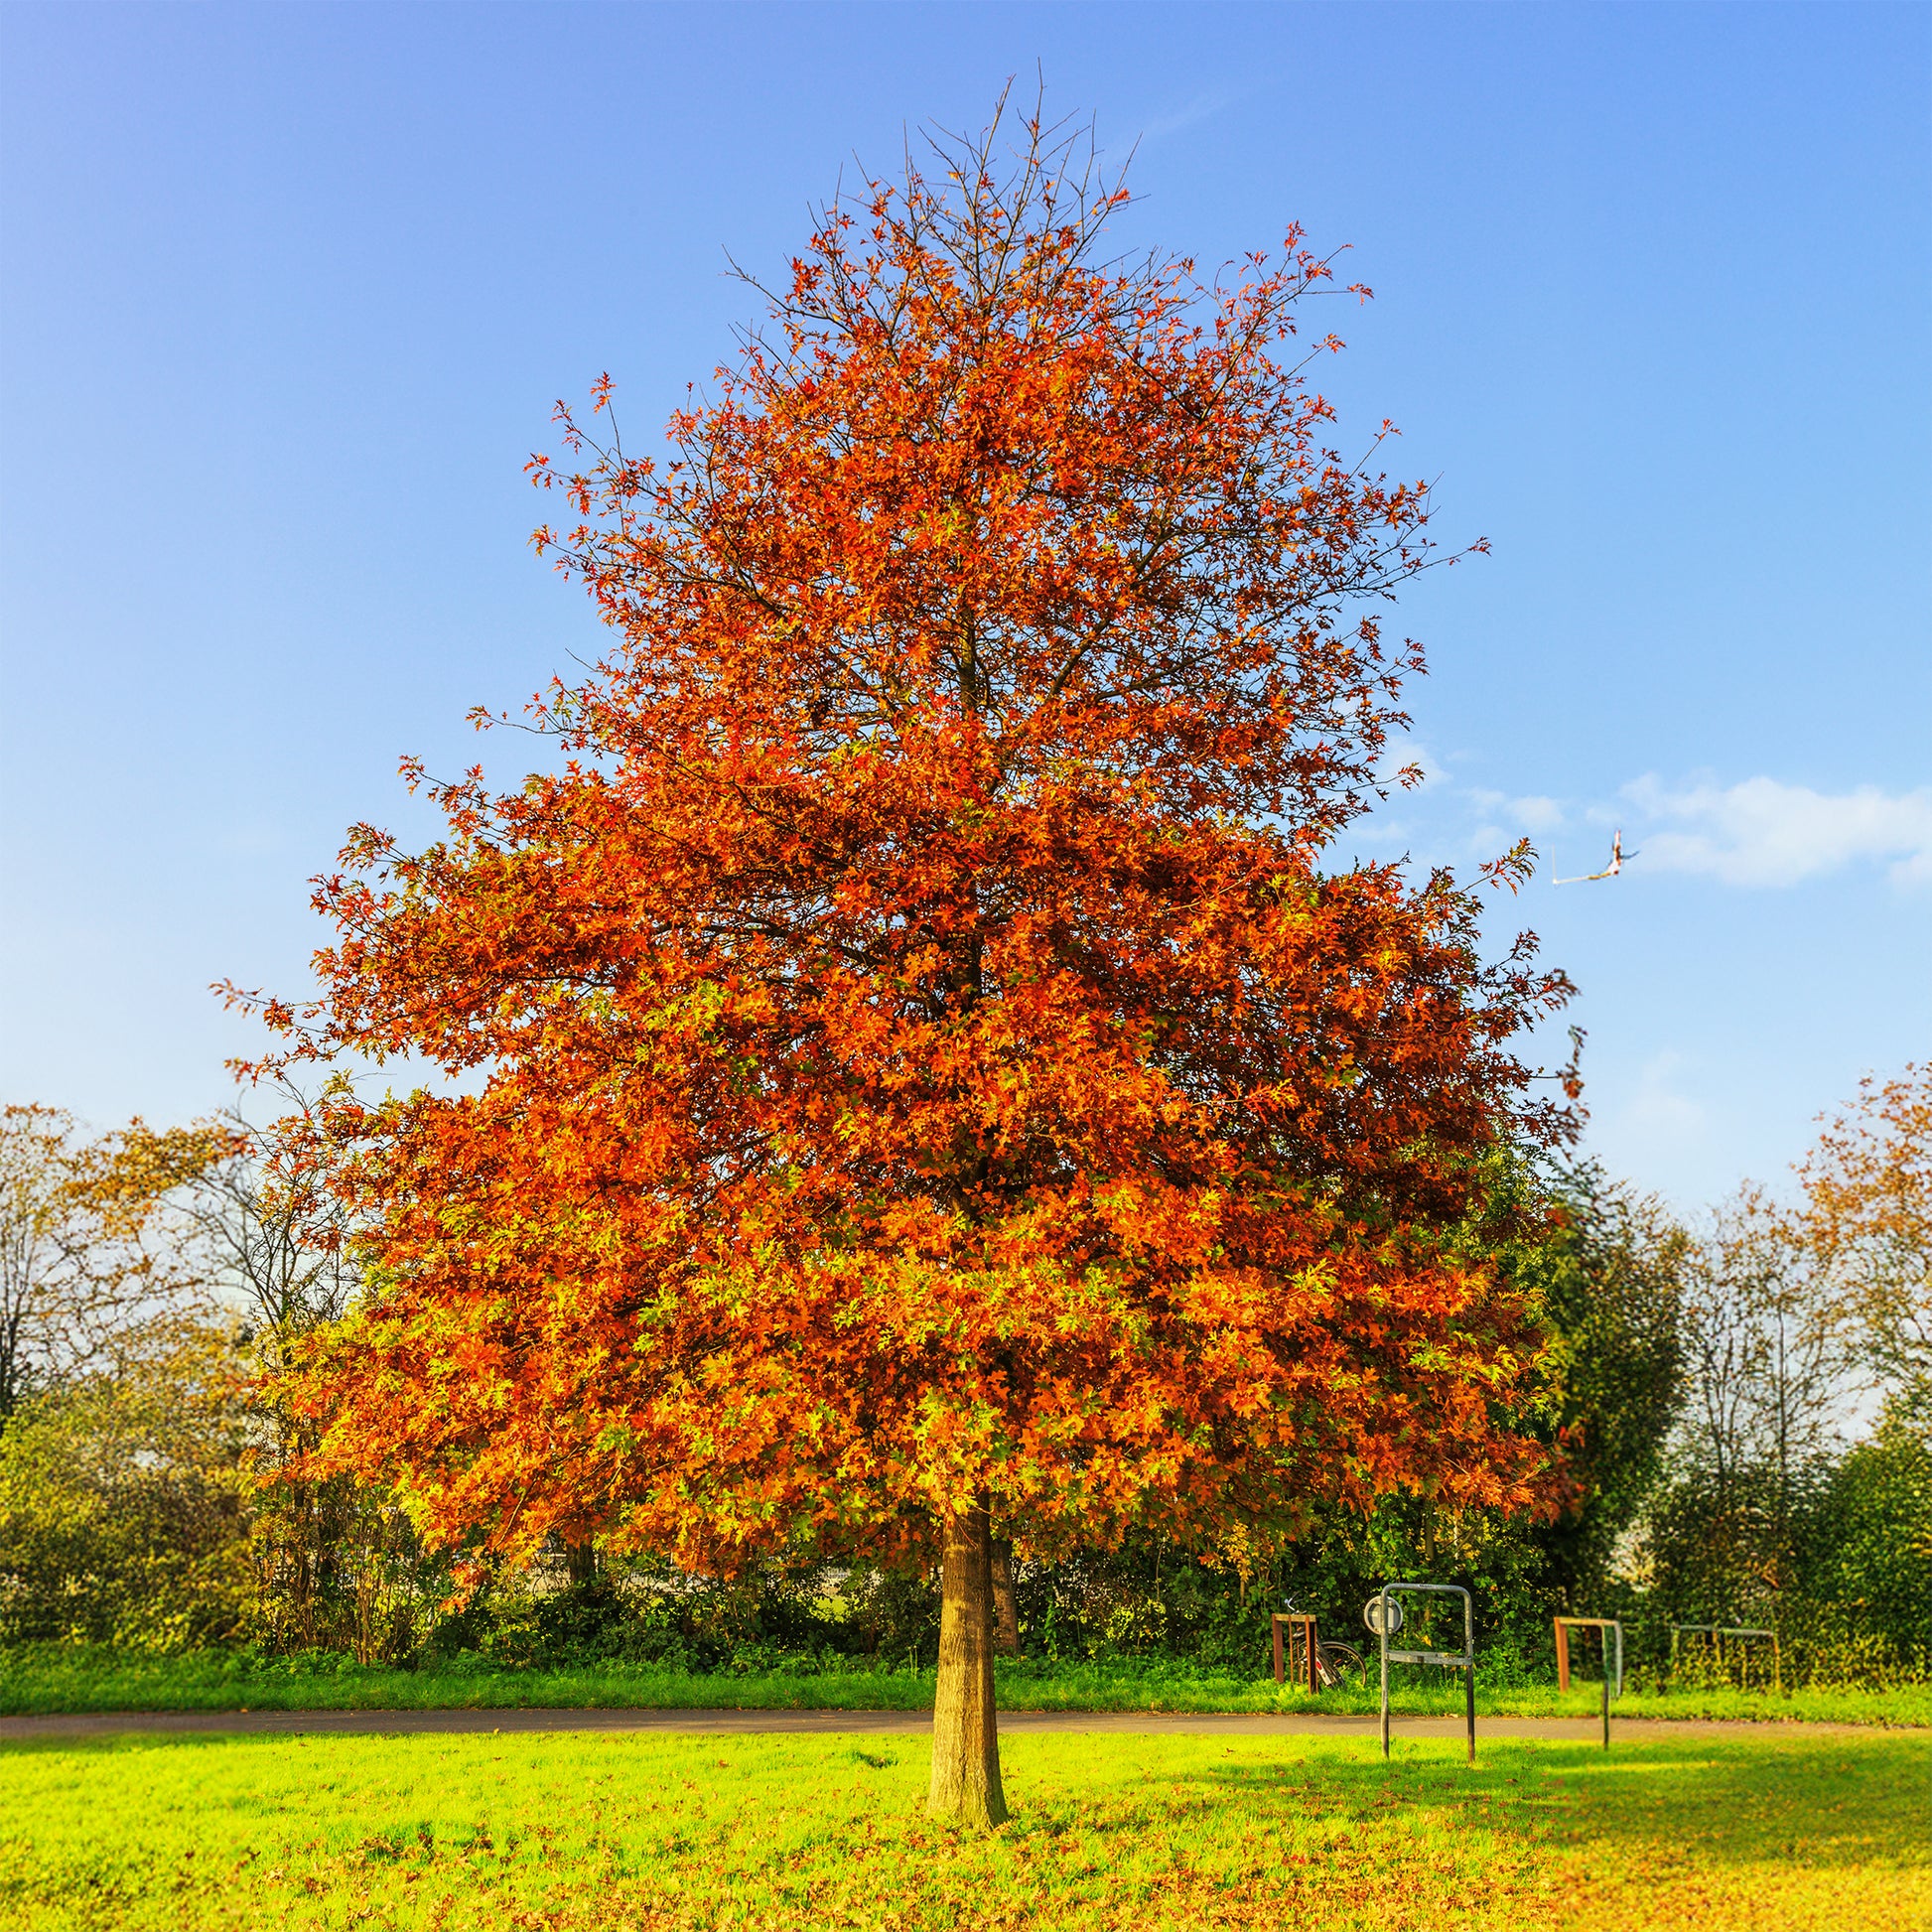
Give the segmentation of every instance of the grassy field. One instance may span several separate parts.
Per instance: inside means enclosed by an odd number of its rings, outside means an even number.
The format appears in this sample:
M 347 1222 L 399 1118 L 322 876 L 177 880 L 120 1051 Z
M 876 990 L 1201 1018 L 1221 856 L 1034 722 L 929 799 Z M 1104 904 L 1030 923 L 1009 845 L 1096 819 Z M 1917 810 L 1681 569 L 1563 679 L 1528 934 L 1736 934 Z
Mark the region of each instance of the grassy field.
M 170 1657 L 51 1647 L 0 1654 L 0 1715 L 142 1710 L 174 1711 L 553 1707 L 571 1708 L 929 1709 L 934 1695 L 931 1671 L 846 1671 L 800 1675 L 695 1675 L 654 1666 L 608 1665 L 574 1670 L 460 1668 L 401 1670 L 309 1659 L 262 1661 L 231 1651 Z M 999 1664 L 999 1696 L 1007 1709 L 1126 1711 L 1374 1711 L 1373 1689 L 1326 1692 L 1318 1699 L 1257 1679 L 1134 1663 L 1052 1664 L 1016 1659 Z M 1932 1725 L 1932 1685 L 1889 1690 L 1802 1691 L 1783 1697 L 1767 1692 L 1676 1690 L 1665 1696 L 1633 1686 L 1616 1708 L 1619 1716 L 1758 1718 Z M 1566 1698 L 1551 1685 L 1486 1683 L 1478 1672 L 1478 1711 L 1487 1716 L 1587 1716 L 1597 1708 L 1598 1687 L 1580 1681 Z M 1403 1671 L 1397 1681 L 1396 1708 L 1412 1713 L 1459 1713 L 1461 1689 L 1434 1673 Z
M 1493 1932 L 1680 1927 L 1840 1931 L 1932 1924 L 1932 1743 L 1910 1734 L 1770 1732 L 1621 1743 L 1608 1755 L 1582 1745 L 1493 1743 L 1470 1771 L 1450 1741 L 1405 1740 L 1387 1767 L 1366 1741 L 1035 1735 L 1007 1740 L 1012 1823 L 994 1836 L 960 1836 L 922 1818 L 923 1741 L 783 1736 L 191 1737 L 0 1747 L 0 1927 L 75 1932 L 82 1928 L 543 1928 L 545 1932 L 725 1932 L 725 1927 L 1190 1932 L 1197 1928 L 1493 1928 Z

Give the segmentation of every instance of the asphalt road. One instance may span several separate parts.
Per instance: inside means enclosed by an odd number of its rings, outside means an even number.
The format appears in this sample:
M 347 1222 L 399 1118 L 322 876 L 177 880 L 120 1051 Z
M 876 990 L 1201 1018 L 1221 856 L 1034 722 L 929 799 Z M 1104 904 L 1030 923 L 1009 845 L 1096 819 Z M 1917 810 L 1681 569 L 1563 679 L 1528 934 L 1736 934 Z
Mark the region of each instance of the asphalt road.
M 453 1734 L 583 1731 L 607 1732 L 854 1734 L 930 1731 L 930 1713 L 901 1711 L 556 1709 L 510 1709 L 82 1714 L 0 1718 L 0 1742 L 55 1737 L 93 1737 L 132 1733 Z M 1375 1736 L 1374 1716 L 1014 1712 L 999 1715 L 999 1730 L 1009 1735 L 1040 1731 L 1160 1735 L 1277 1736 L 1281 1735 Z M 1867 1726 L 1613 1719 L 1613 1734 L 1629 1738 L 1776 1731 L 1857 1731 Z M 1478 1719 L 1478 1738 L 1587 1740 L 1600 1736 L 1599 1719 Z M 1401 1737 L 1461 1737 L 1462 1719 L 1396 1717 L 1393 1730 Z

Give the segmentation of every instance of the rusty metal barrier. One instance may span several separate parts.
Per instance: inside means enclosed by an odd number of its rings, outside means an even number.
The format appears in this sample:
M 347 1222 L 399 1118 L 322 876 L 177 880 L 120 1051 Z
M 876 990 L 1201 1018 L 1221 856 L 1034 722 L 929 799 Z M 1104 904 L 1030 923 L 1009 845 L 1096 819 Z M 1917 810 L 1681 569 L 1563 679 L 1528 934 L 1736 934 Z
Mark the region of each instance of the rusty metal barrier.
M 1276 1612 L 1272 1618 L 1274 1680 L 1279 1686 L 1286 1682 L 1287 1668 L 1293 1667 L 1298 1686 L 1306 1677 L 1306 1687 L 1311 1694 L 1318 1694 L 1316 1616 L 1298 1612 Z M 1301 1656 L 1296 1655 L 1298 1638 Z M 1285 1657 L 1285 1630 L 1288 1638 Z
M 1573 1627 L 1595 1627 L 1602 1633 L 1603 1659 L 1602 1713 L 1601 1717 L 1603 1748 L 1608 1750 L 1610 1742 L 1610 1710 L 1612 1671 L 1614 1675 L 1614 1695 L 1620 1699 L 1623 1686 L 1623 1632 L 1621 1619 L 1567 1616 L 1556 1616 L 1554 1620 L 1560 1693 L 1569 1691 L 1571 1675 L 1569 1633 Z M 1613 1666 L 1611 1640 L 1613 1635 L 1614 1639 Z

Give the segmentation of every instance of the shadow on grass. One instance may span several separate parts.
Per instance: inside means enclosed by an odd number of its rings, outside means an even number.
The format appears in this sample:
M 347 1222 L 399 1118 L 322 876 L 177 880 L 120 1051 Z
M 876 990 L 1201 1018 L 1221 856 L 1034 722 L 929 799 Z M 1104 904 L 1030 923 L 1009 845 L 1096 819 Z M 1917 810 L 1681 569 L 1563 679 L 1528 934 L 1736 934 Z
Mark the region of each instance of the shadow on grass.
M 96 1735 L 56 1733 L 42 1736 L 0 1738 L 0 1757 L 14 1758 L 40 1755 L 103 1756 L 122 1752 L 161 1748 L 170 1751 L 219 1749 L 241 1742 L 288 1743 L 298 1732 L 233 1732 L 186 1730 L 130 1730 Z
M 1594 1843 L 1612 1858 L 1694 1851 L 1731 1864 L 1800 1861 L 1810 1865 L 1932 1867 L 1932 1836 L 1925 1827 L 1932 1786 L 1932 1744 L 1898 1736 L 1738 1738 L 1616 1741 L 1610 1751 L 1579 1743 L 1498 1741 L 1482 1747 L 1473 1769 L 1447 1740 L 1399 1740 L 1386 1765 L 1372 1746 L 1358 1756 L 1335 1753 L 1289 1764 L 1235 1763 L 1205 1773 L 1208 1783 L 1272 1812 L 1291 1788 L 1296 1804 L 1357 1819 L 1400 1820 L 1453 1832 L 1458 1823 L 1513 1836 Z

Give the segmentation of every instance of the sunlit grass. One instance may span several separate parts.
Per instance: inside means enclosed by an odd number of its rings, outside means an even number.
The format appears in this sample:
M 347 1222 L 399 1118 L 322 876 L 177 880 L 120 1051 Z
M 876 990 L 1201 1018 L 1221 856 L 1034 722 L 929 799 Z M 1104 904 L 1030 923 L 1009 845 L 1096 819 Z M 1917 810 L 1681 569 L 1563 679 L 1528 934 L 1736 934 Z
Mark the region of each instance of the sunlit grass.
M 700 1928 L 803 1927 L 953 1928 L 1482 1927 L 1901 1928 L 1932 1922 L 1932 1745 L 1910 1735 L 1765 1732 L 1618 1743 L 1609 1755 L 1583 1745 L 1491 1743 L 1472 1772 L 1450 1741 L 1405 1740 L 1387 1768 L 1366 1740 L 1038 1734 L 1009 1737 L 1005 1751 L 1014 1822 L 991 1838 L 940 1830 L 921 1816 L 925 1743 L 913 1737 L 515 1734 L 387 1738 L 252 1736 L 12 1746 L 0 1751 L 0 1925 L 38 1928 L 171 1927 Z

